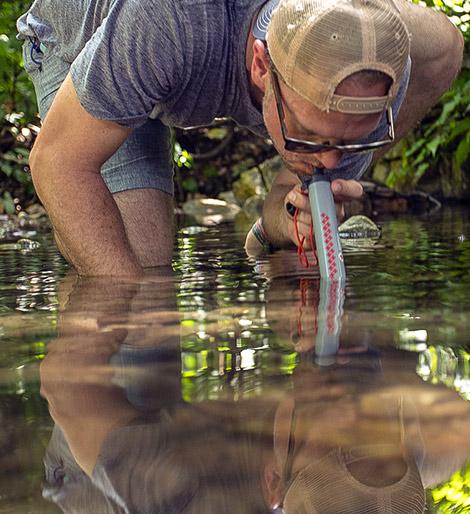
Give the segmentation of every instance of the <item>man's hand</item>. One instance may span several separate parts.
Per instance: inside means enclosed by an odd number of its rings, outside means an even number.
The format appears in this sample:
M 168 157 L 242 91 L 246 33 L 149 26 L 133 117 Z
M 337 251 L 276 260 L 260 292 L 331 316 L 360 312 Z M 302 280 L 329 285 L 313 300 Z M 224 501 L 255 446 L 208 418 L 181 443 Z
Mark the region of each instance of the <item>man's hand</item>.
M 285 206 L 286 224 L 289 239 L 298 246 L 299 242 L 298 237 L 305 238 L 302 246 L 306 249 L 310 248 L 310 229 L 312 221 L 310 205 L 308 195 L 302 191 L 300 185 L 295 185 L 286 196 L 284 203 Z M 344 202 L 360 198 L 364 192 L 361 184 L 354 180 L 343 180 L 339 179 L 332 182 L 331 186 L 335 202 L 337 218 L 340 222 L 344 217 Z M 298 208 L 296 217 L 295 213 Z
M 304 248 L 309 248 L 311 211 L 308 197 L 301 192 L 301 186 L 299 178 L 285 168 L 279 173 L 274 182 L 272 188 L 265 201 L 263 212 L 263 227 L 271 244 L 278 247 L 286 247 L 292 244 L 298 245 L 298 240 L 295 228 L 294 218 L 295 208 L 299 209 L 296 219 L 300 238 L 305 237 Z M 343 180 L 339 179 L 332 182 L 332 190 L 336 204 L 337 214 L 339 221 L 344 217 L 344 202 L 360 198 L 363 193 L 362 185 L 354 180 Z

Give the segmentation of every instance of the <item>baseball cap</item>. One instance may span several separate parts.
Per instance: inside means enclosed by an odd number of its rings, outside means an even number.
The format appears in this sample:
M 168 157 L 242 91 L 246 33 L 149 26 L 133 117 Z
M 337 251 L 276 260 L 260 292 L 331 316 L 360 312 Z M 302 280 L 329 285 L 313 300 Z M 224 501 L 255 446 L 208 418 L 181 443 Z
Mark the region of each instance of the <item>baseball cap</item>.
M 316 461 L 298 474 L 289 488 L 284 499 L 284 514 L 367 514 L 423 514 L 426 506 L 424 489 L 417 466 L 410 458 L 406 460 L 407 471 L 400 480 L 385 487 L 375 487 L 364 484 L 353 476 L 349 470 L 350 465 L 372 457 L 379 454 L 395 450 L 385 445 L 370 445 L 366 447 L 357 447 L 346 452 L 339 448 L 332 451 L 322 459 Z
M 413 426 L 407 429 L 403 409 L 403 400 L 399 399 L 399 404 L 397 420 L 400 428 L 400 442 L 394 444 L 391 440 L 346 448 L 337 447 L 332 449 L 324 457 L 314 459 L 312 463 L 301 470 L 289 480 L 291 472 L 292 459 L 289 455 L 292 451 L 291 434 L 288 439 L 280 437 L 281 426 L 286 426 L 290 435 L 295 422 L 295 401 L 290 398 L 282 402 L 276 412 L 274 429 L 275 455 L 287 483 L 282 512 L 286 514 L 419 514 L 425 513 L 426 505 L 425 493 L 418 466 L 411 448 L 422 443 Z M 386 455 L 400 456 L 407 469 L 401 478 L 385 486 L 370 486 L 352 473 L 350 467 Z
M 253 33 L 255 38 L 266 41 L 270 57 L 277 71 L 287 86 L 322 110 L 357 114 L 381 112 L 389 105 L 398 91 L 410 52 L 410 36 L 398 9 L 392 0 L 269 0 L 261 9 L 254 24 Z M 379 97 L 352 97 L 335 94 L 338 85 L 349 76 L 362 70 L 374 70 L 382 72 L 389 76 L 392 82 L 387 95 Z

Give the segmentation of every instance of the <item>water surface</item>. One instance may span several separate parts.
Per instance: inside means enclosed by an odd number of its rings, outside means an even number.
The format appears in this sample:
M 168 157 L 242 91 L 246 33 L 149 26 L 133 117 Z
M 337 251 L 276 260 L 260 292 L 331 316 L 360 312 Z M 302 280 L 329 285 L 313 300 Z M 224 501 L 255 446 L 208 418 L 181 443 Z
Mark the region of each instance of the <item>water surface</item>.
M 188 226 L 179 231 L 173 270 L 153 270 L 139 283 L 112 280 L 78 279 L 57 254 L 49 234 L 32 231 L 10 231 L 0 244 L 0 513 L 114 512 L 259 513 L 284 504 L 285 512 L 298 512 L 302 502 L 326 513 L 378 512 L 378 505 L 387 512 L 421 512 L 426 503 L 430 512 L 469 512 L 470 388 L 469 326 L 470 238 L 469 211 L 448 209 L 426 216 L 379 220 L 383 230 L 381 240 L 345 245 L 347 280 L 345 287 L 322 285 L 315 268 L 302 269 L 294 252 L 286 251 L 249 261 L 243 251 L 243 233 L 231 225 L 204 229 Z M 15 244 L 22 236 L 41 243 L 39 249 Z

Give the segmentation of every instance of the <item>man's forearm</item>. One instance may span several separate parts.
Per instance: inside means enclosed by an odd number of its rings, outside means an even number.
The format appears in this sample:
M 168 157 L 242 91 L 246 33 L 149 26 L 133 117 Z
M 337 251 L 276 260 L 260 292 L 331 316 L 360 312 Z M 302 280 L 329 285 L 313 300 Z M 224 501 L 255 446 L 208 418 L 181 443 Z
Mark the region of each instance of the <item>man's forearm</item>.
M 43 156 L 32 160 L 32 175 L 37 192 L 48 213 L 60 244 L 61 250 L 81 275 L 122 275 L 137 276 L 141 274 L 142 270 L 130 247 L 119 211 L 110 193 L 98 172 L 94 171 L 73 170 L 58 166 L 53 160 Z

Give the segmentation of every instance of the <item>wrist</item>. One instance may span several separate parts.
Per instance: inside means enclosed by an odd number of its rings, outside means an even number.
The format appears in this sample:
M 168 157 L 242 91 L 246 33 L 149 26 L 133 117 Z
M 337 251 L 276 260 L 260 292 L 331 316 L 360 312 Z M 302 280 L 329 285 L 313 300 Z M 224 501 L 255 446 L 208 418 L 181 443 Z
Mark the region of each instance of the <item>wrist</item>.
M 267 237 L 263 224 L 262 218 L 259 218 L 253 225 L 247 235 L 245 243 L 245 250 L 249 256 L 256 256 L 266 251 L 270 251 L 272 248 L 270 243 Z

